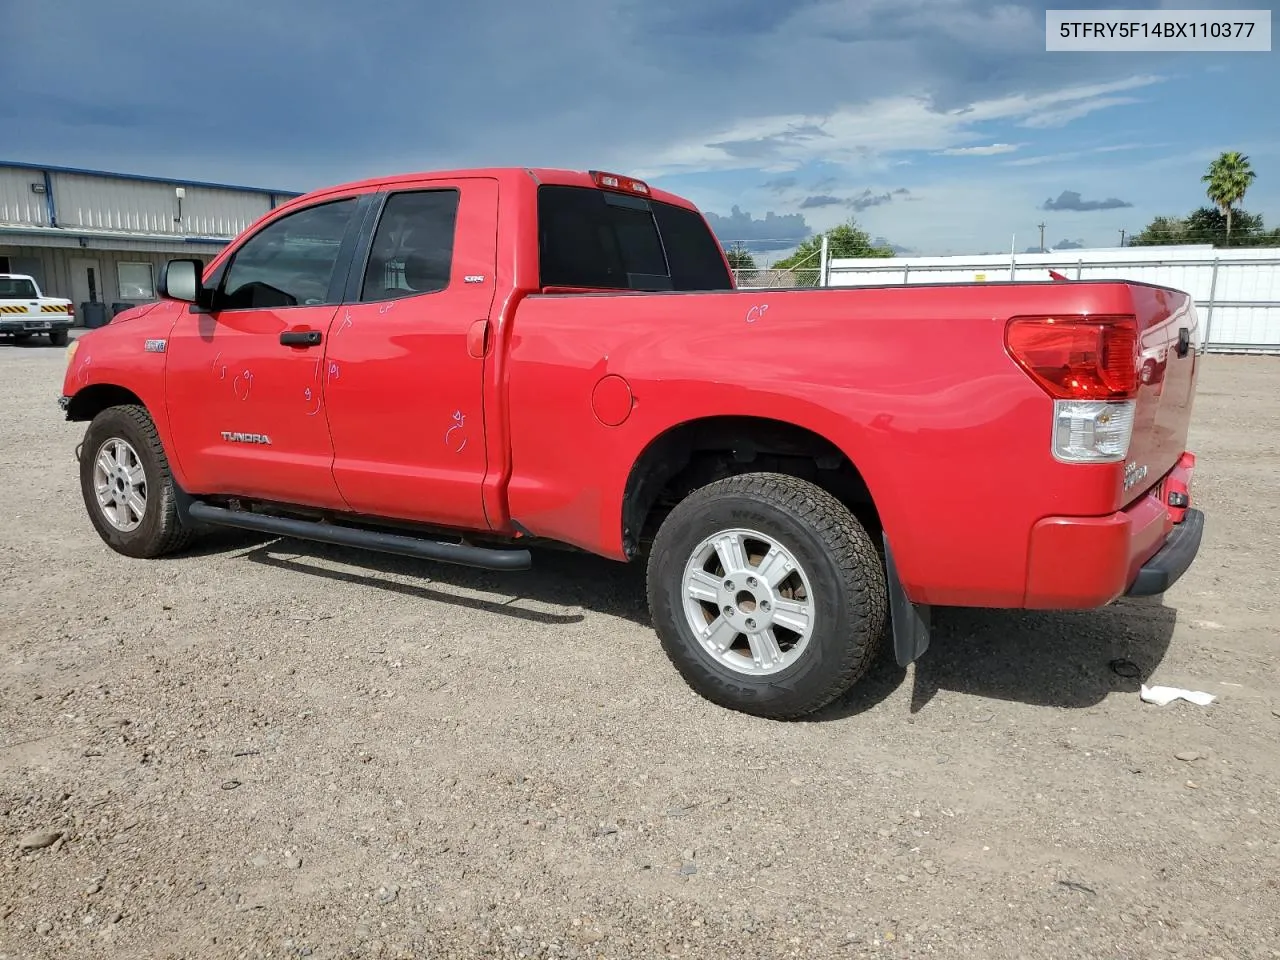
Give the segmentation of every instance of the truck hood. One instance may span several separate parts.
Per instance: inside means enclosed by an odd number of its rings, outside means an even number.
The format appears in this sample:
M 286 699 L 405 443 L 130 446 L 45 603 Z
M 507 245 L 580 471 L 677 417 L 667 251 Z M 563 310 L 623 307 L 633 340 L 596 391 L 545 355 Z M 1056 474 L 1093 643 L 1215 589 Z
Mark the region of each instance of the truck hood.
M 160 306 L 163 301 L 155 301 L 150 303 L 138 305 L 122 312 L 114 317 L 108 322 L 111 324 L 118 324 L 138 319 L 147 315 Z

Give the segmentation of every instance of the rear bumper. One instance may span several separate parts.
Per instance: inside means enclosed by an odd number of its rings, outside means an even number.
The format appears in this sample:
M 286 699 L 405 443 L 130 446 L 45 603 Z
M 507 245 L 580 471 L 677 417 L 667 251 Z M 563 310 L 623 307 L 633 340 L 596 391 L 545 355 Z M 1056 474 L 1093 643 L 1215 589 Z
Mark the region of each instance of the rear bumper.
M 12 316 L 0 319 L 0 333 L 6 334 L 27 333 L 42 333 L 58 329 L 70 328 L 73 324 L 73 318 L 65 315 L 54 314 L 45 316 Z
M 1103 606 L 1123 596 L 1148 596 L 1163 593 L 1187 571 L 1197 555 L 1203 534 L 1204 515 L 1190 506 L 1190 481 L 1196 458 L 1188 452 L 1152 490 L 1124 510 L 1104 517 L 1049 517 L 1032 527 L 1024 607 L 1042 609 L 1079 609 Z
M 1184 520 L 1175 526 L 1158 552 L 1139 569 L 1137 576 L 1126 591 L 1126 596 L 1148 596 L 1162 594 L 1180 578 L 1190 566 L 1198 553 L 1202 538 L 1204 521 L 1204 514 L 1196 509 L 1188 509 Z

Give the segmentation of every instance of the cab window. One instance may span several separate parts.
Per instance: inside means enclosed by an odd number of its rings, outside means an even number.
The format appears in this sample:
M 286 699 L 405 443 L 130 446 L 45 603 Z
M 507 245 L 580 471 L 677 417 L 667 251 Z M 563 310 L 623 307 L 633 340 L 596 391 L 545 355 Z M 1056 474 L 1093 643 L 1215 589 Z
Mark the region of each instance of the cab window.
M 356 209 L 357 198 L 347 198 L 306 208 L 275 220 L 249 239 L 234 253 L 215 303 L 219 310 L 281 308 L 338 302 L 330 293 L 341 245 Z
M 460 194 L 457 189 L 438 189 L 395 193 L 388 198 L 378 224 L 364 275 L 360 299 L 364 302 L 387 300 L 441 291 L 449 286 L 453 262 L 455 233 Z

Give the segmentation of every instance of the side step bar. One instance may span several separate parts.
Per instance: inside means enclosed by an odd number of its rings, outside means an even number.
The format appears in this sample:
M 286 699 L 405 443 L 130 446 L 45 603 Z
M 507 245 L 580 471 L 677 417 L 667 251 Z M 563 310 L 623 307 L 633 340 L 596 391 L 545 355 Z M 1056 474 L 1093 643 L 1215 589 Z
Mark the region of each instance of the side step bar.
M 210 524 L 233 527 L 282 536 L 365 549 L 377 552 L 450 563 L 470 567 L 501 571 L 528 570 L 531 566 L 531 555 L 527 549 L 494 549 L 436 541 L 311 521 L 279 517 L 218 507 L 199 501 L 192 501 L 187 509 L 190 519 Z

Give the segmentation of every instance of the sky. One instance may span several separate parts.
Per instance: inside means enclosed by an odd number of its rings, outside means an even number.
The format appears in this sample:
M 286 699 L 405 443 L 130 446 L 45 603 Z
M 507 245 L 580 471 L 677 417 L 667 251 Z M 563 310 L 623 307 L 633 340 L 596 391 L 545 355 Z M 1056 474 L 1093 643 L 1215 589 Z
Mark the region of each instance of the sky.
M 963 0 L 479 0 L 447 6 L 440 0 L 232 0 L 194 5 L 162 0 L 5 0 L 8 46 L 0 67 L 0 159 L 301 190 L 378 175 L 428 169 L 512 165 L 602 169 L 636 175 L 698 203 L 725 244 L 747 241 L 767 259 L 851 217 L 873 236 L 921 255 L 1038 249 L 1042 222 L 1045 246 L 1114 246 L 1158 215 L 1182 215 L 1207 202 L 1199 177 L 1219 151 L 1247 153 L 1258 176 L 1243 205 L 1280 227 L 1280 130 L 1273 107 L 1280 85 L 1280 53 L 1046 53 L 1045 7 L 1112 8 L 1123 4 L 986 2 Z M 1238 8 L 1246 2 L 1130 3 L 1128 9 Z

